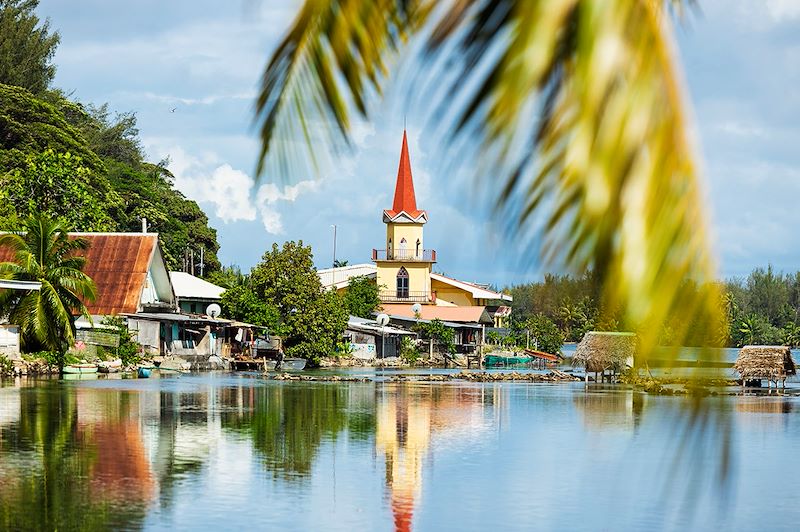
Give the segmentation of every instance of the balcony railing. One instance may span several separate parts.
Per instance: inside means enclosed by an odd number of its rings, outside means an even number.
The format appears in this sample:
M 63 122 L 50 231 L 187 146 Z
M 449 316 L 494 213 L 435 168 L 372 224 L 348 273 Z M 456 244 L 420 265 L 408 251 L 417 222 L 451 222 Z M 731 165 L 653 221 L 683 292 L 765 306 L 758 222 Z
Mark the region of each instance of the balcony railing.
M 430 303 L 435 302 L 436 296 L 436 292 L 418 291 L 409 291 L 385 290 L 383 291 L 379 291 L 379 297 L 382 302 L 389 303 Z
M 413 261 L 436 262 L 436 251 L 429 249 L 418 250 L 412 249 L 404 249 L 397 248 L 388 250 L 384 249 L 380 250 L 376 249 L 372 249 L 372 261 Z

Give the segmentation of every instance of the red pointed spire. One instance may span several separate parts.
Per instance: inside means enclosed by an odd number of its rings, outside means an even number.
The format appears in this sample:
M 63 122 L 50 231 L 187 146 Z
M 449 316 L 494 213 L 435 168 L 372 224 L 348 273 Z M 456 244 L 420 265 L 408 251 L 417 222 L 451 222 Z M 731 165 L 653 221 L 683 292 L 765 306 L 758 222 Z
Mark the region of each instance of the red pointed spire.
M 403 211 L 414 219 L 425 212 L 417 209 L 408 146 L 406 130 L 404 131 L 400 159 L 396 183 L 396 187 L 391 211 L 384 211 L 392 218 Z

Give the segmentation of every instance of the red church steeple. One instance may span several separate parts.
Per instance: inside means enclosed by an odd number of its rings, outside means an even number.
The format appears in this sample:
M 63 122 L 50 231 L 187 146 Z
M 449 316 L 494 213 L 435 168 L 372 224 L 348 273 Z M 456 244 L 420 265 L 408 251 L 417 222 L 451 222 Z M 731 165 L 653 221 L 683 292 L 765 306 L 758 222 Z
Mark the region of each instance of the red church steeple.
M 390 219 L 395 219 L 399 214 L 404 213 L 415 221 L 420 217 L 427 218 L 425 211 L 417 210 L 408 146 L 406 131 L 404 129 L 400 158 L 392 209 L 384 211 L 384 215 Z

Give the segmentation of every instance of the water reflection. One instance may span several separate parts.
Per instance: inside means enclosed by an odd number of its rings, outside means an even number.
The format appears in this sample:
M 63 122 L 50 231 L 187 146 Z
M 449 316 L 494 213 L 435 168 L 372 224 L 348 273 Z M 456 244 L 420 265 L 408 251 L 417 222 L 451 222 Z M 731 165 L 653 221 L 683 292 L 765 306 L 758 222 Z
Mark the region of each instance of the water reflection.
M 528 525 L 546 528 L 685 528 L 687 517 L 669 511 L 658 479 L 680 469 L 671 467 L 684 398 L 650 396 L 629 390 L 592 385 L 376 383 L 267 383 L 256 376 L 196 375 L 181 378 L 144 381 L 23 381 L 0 387 L 0 529 L 193 529 L 197 528 L 386 529 L 490 528 Z M 766 479 L 783 471 L 782 456 L 793 456 L 800 448 L 800 422 L 796 421 L 796 396 L 722 397 L 718 401 L 733 413 L 741 461 L 757 459 Z M 763 501 L 769 491 L 776 515 L 791 515 L 792 478 L 785 490 L 775 494 L 744 471 L 738 486 L 740 501 Z M 737 526 L 761 524 L 762 513 L 748 511 L 748 504 L 731 504 Z M 714 499 L 712 484 L 699 494 L 700 523 L 715 523 L 716 517 L 702 514 Z M 713 470 L 713 460 L 694 460 L 690 469 L 703 477 Z M 600 516 L 590 525 L 579 517 L 586 512 Z

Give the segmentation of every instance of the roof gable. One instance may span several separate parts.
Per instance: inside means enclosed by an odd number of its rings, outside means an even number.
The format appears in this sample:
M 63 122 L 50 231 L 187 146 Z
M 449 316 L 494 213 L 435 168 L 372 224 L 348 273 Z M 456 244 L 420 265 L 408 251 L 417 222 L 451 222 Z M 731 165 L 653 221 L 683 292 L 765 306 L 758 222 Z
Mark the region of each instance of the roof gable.
M 173 288 L 176 297 L 180 299 L 204 299 L 217 300 L 221 298 L 225 288 L 219 286 L 186 272 L 174 271 L 170 271 L 169 275 Z
M 471 283 L 454 279 L 437 273 L 431 273 L 430 277 L 432 281 L 437 281 L 468 292 L 475 298 L 481 299 L 496 300 L 513 301 L 513 297 L 510 295 L 493 291 Z
M 158 249 L 158 235 L 154 233 L 68 233 L 71 238 L 79 237 L 88 241 L 90 245 L 85 254 L 86 260 L 84 271 L 96 284 L 97 297 L 95 301 L 85 303 L 90 315 L 110 315 L 126 313 L 134 313 L 138 311 L 142 293 L 148 278 L 148 273 L 156 256 L 163 262 Z M 12 251 L 7 248 L 0 248 L 0 262 L 13 260 Z M 173 291 L 170 285 L 169 294 Z

